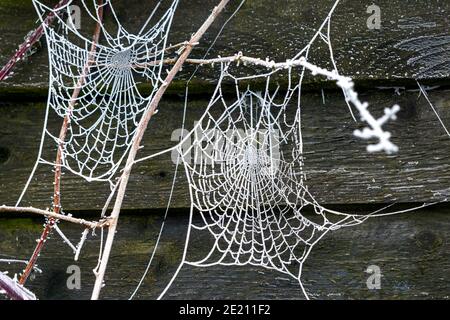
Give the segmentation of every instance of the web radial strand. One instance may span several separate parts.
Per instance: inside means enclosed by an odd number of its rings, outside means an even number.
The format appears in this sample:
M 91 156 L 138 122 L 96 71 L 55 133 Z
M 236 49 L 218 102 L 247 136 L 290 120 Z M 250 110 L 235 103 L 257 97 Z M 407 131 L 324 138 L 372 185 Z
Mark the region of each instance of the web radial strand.
M 135 34 L 129 32 L 121 25 L 111 1 L 107 0 L 102 5 L 109 8 L 108 12 L 115 25 L 111 32 L 100 18 L 98 0 L 82 0 L 78 2 L 71 1 L 57 11 L 65 13 L 56 15 L 55 23 L 50 26 L 46 25 L 45 30 L 49 55 L 50 74 L 48 107 L 58 116 L 62 118 L 69 114 L 70 120 L 68 131 L 63 146 L 63 166 L 72 172 L 88 180 L 110 180 L 117 171 L 131 144 L 141 117 L 160 85 L 165 49 L 170 28 L 178 0 L 170 1 L 171 5 L 162 14 L 159 4 L 152 10 L 139 32 Z M 83 25 L 94 25 L 100 22 L 101 34 L 101 42 L 95 44 L 96 50 L 91 53 L 93 42 L 90 36 L 86 36 L 76 29 L 69 17 L 71 4 L 78 4 L 82 11 Z M 33 1 L 41 20 L 53 10 L 37 0 Z M 142 93 L 138 83 L 150 83 L 150 93 Z M 59 145 L 57 133 L 52 134 L 47 130 L 48 135 Z

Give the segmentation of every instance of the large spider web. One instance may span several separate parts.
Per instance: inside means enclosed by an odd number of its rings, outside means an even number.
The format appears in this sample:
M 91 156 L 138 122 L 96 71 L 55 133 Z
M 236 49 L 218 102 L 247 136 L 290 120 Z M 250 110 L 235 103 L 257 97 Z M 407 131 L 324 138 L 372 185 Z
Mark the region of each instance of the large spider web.
M 370 114 L 367 103 L 360 101 L 350 79 L 339 74 L 333 55 L 330 34 L 331 15 L 340 1 L 336 1 L 329 14 L 311 40 L 296 56 L 284 63 L 267 62 L 268 71 L 257 72 L 253 75 L 235 76 L 231 64 L 238 61 L 242 53 L 237 54 L 234 62 L 221 62 L 221 72 L 216 89 L 203 115 L 190 132 L 172 150 L 176 150 L 184 167 L 189 186 L 191 210 L 185 246 L 181 263 L 159 298 L 165 295 L 183 266 L 207 267 L 215 265 L 254 265 L 279 271 L 296 279 L 300 285 L 306 298 L 308 294 L 303 285 L 301 278 L 303 265 L 315 244 L 330 231 L 359 224 L 371 217 L 390 214 L 379 211 L 367 215 L 349 214 L 328 209 L 318 203 L 308 189 L 304 170 L 301 114 L 302 110 L 302 85 L 306 72 L 316 76 L 324 76 L 333 81 L 341 88 L 352 115 L 352 105 L 358 111 L 361 119 L 368 126 L 362 130 L 355 130 L 355 136 L 365 139 L 377 138 L 377 143 L 367 145 L 368 152 L 383 151 L 387 153 L 395 152 L 397 148 L 390 140 L 390 133 L 383 130 L 381 125 L 394 118 L 399 106 L 385 109 L 385 114 L 377 119 Z M 310 62 L 311 50 L 316 42 L 324 43 L 329 47 L 331 72 Z M 210 252 L 199 258 L 199 252 L 189 253 L 190 240 L 208 238 L 211 242 Z M 259 91 L 251 89 L 251 82 L 255 79 L 263 80 L 265 87 Z M 131 298 L 135 295 L 147 273 L 154 256 L 153 251 L 147 268 Z M 284 77 L 288 87 L 273 86 L 280 77 Z M 232 99 L 224 87 L 234 84 L 234 93 Z M 168 151 L 168 150 L 142 158 L 138 161 L 149 159 Z M 164 226 L 163 222 L 154 250 L 158 245 Z
M 55 20 L 52 25 L 44 24 L 49 58 L 49 94 L 46 117 L 38 159 L 30 179 L 39 163 L 54 165 L 54 159 L 44 159 L 42 151 L 47 139 L 58 145 L 62 145 L 62 166 L 73 173 L 82 177 L 89 181 L 108 181 L 113 184 L 111 180 L 118 169 L 130 146 L 141 117 L 162 82 L 161 74 L 168 35 L 178 0 L 171 1 L 169 8 L 162 13 L 160 7 L 161 1 L 154 7 L 138 33 L 134 34 L 127 31 L 119 20 L 110 0 L 101 1 L 91 0 L 70 1 L 65 5 L 55 10 L 45 5 L 41 1 L 32 0 L 41 21 L 49 14 L 55 14 Z M 76 4 L 81 7 L 84 29 L 99 24 L 101 41 L 97 43 L 89 36 L 82 34 L 73 24 L 71 4 Z M 51 132 L 47 127 L 47 120 L 53 113 L 62 118 L 68 117 L 68 128 L 64 142 L 59 140 L 59 132 Z M 99 11 L 108 8 L 108 17 L 112 17 L 113 23 L 105 24 Z M 144 94 L 139 86 L 140 83 L 147 83 L 151 91 Z
M 303 169 L 303 146 L 301 126 L 301 81 L 294 86 L 290 80 L 286 93 L 279 88 L 270 91 L 271 76 L 266 76 L 266 90 L 258 93 L 247 88 L 241 92 L 240 79 L 228 73 L 230 65 L 224 63 L 218 86 L 204 114 L 184 141 L 191 140 L 191 144 L 181 143 L 177 149 L 186 171 L 191 199 L 191 215 L 185 251 L 182 264 L 203 267 L 218 265 L 254 265 L 276 270 L 291 276 L 298 280 L 306 297 L 308 296 L 300 278 L 304 262 L 315 244 L 329 231 L 361 223 L 370 216 L 347 214 L 329 210 L 319 204 L 308 190 Z M 190 238 L 203 238 L 196 233 L 207 235 L 211 240 L 211 249 L 202 259 L 191 261 L 187 254 Z M 223 82 L 231 79 L 236 85 L 235 99 L 230 101 L 223 92 Z M 292 70 L 288 70 L 288 77 L 292 78 Z M 294 115 L 287 108 L 295 108 Z
M 185 262 L 194 266 L 205 267 L 217 264 L 228 265 L 242 265 L 249 264 L 277 270 L 300 280 L 302 265 L 315 243 L 331 230 L 360 223 L 365 219 L 360 216 L 335 214 L 318 204 L 308 190 L 303 169 L 303 146 L 301 128 L 300 84 L 288 89 L 286 96 L 278 98 L 278 89 L 271 93 L 269 89 L 262 93 L 254 92 L 249 89 L 239 92 L 239 80 L 226 72 L 229 66 L 223 66 L 221 81 L 230 76 L 235 82 L 237 100 L 228 104 L 220 86 L 203 117 L 194 128 L 191 147 L 180 151 L 190 186 L 193 219 L 191 223 L 191 233 L 207 231 L 213 238 L 212 248 L 202 260 Z M 293 118 L 289 119 L 287 110 L 293 98 L 297 100 L 297 109 Z M 311 214 L 303 214 L 306 207 L 312 208 Z M 192 161 L 185 159 L 194 153 Z M 270 75 L 266 81 L 269 88 Z

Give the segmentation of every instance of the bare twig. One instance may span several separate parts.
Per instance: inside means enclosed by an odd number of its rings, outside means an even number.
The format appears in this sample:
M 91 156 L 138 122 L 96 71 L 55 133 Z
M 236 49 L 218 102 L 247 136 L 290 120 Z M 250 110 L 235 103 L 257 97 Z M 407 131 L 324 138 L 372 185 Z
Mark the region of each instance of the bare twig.
M 167 46 L 164 51 L 165 52 L 169 52 L 175 49 L 179 49 L 184 47 L 188 44 L 190 43 L 187 41 L 186 41 L 173 45 Z
M 208 18 L 185 46 L 181 54 L 173 67 L 151 101 L 139 124 L 127 160 L 120 182 L 113 210 L 111 216 L 110 224 L 106 241 L 100 264 L 96 275 L 96 279 L 92 295 L 92 300 L 97 300 L 99 296 L 113 243 L 119 217 L 129 178 L 134 161 L 144 134 L 150 120 L 155 113 L 162 97 L 170 84 L 183 65 L 195 46 L 209 28 L 216 18 L 228 4 L 229 0 L 221 0 L 219 4 L 214 9 Z
M 61 210 L 61 179 L 64 144 L 72 113 L 75 104 L 90 68 L 94 61 L 93 57 L 99 40 L 101 29 L 101 23 L 103 16 L 103 0 L 100 0 L 99 11 L 98 9 L 99 20 L 96 25 L 90 50 L 86 64 L 75 88 L 69 103 L 68 109 L 63 121 L 59 136 L 59 140 L 57 154 L 55 164 L 54 186 L 53 205 L 53 210 L 55 214 L 60 214 Z M 56 222 L 55 218 L 50 217 L 45 226 L 42 234 L 30 259 L 28 264 L 20 278 L 20 284 L 24 284 L 26 281 L 39 255 L 48 236 Z
M 107 218 L 99 221 L 89 221 L 72 217 L 73 216 L 58 214 L 47 210 L 43 210 L 31 207 L 18 207 L 4 206 L 0 206 L 0 213 L 29 213 L 36 214 L 57 220 L 60 220 L 81 225 L 87 228 L 92 229 L 102 228 L 109 225 Z
M 79 242 L 76 248 L 75 256 L 74 257 L 74 261 L 78 261 L 79 256 L 82 248 L 87 237 L 89 230 L 90 229 L 85 229 L 83 232 Z
M 9 265 L 13 263 L 24 264 L 26 265 L 28 262 L 27 260 L 13 259 L 0 259 L 0 263 L 4 263 Z M 39 272 L 37 273 L 42 273 L 42 270 L 36 266 L 34 266 L 34 271 Z
M 45 19 L 43 23 L 28 36 L 23 44 L 20 45 L 18 49 L 3 68 L 0 71 L 0 81 L 6 80 L 11 71 L 15 65 L 24 57 L 26 53 L 35 43 L 39 41 L 42 36 L 44 32 L 44 27 L 51 24 L 56 16 L 52 11 Z M 61 0 L 54 8 L 55 11 L 60 8 L 69 2 L 69 0 Z

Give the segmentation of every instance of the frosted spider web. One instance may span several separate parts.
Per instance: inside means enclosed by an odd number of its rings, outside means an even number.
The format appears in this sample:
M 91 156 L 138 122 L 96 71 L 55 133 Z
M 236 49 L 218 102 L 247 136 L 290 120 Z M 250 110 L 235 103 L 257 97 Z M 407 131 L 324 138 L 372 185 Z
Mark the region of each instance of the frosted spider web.
M 220 87 L 203 117 L 193 130 L 193 142 L 189 148 L 180 150 L 189 184 L 192 203 L 192 220 L 190 224 L 190 238 L 197 232 L 208 232 L 213 238 L 211 249 L 205 257 L 196 261 L 184 261 L 189 265 L 204 267 L 215 265 L 241 265 L 250 264 L 276 270 L 298 279 L 306 296 L 300 279 L 302 266 L 312 248 L 328 231 L 362 222 L 366 218 L 344 214 L 329 217 L 330 211 L 318 204 L 308 190 L 303 169 L 303 145 L 301 131 L 301 107 L 297 108 L 293 119 L 289 119 L 286 112 L 293 95 L 301 89 L 299 85 L 289 89 L 287 97 L 276 103 L 277 89 L 272 95 L 268 90 L 263 93 L 254 92 L 248 89 L 242 93 L 237 89 L 235 102 L 227 104 Z M 314 210 L 311 216 L 305 215 L 302 210 L 309 206 Z M 223 77 L 232 77 L 224 66 Z M 194 159 L 185 159 L 194 153 Z M 234 79 L 238 89 L 238 80 Z M 271 77 L 267 77 L 268 85 Z
M 301 280 L 303 265 L 314 246 L 330 231 L 360 224 L 369 218 L 394 214 L 419 209 L 415 208 L 394 212 L 384 212 L 389 206 L 366 215 L 345 213 L 328 209 L 318 203 L 309 191 L 304 170 L 301 114 L 302 110 L 302 84 L 307 70 L 314 76 L 324 76 L 335 82 L 342 90 L 352 116 L 352 106 L 356 108 L 362 121 L 368 125 L 362 130 L 355 130 L 354 135 L 363 139 L 376 138 L 377 142 L 367 146 L 368 152 L 383 151 L 390 154 L 398 149 L 390 140 L 390 134 L 381 127 L 389 120 L 394 120 L 399 107 L 386 108 L 382 117 L 375 119 L 368 110 L 368 104 L 359 100 L 351 79 L 340 75 L 333 57 L 330 34 L 331 15 L 340 1 L 336 1 L 329 14 L 306 47 L 285 63 L 276 63 L 272 61 L 259 62 L 252 60 L 254 64 L 267 67 L 269 71 L 246 76 L 234 76 L 230 66 L 242 58 L 242 52 L 236 55 L 234 61 L 221 62 L 221 72 L 216 89 L 203 115 L 190 132 L 175 147 L 143 158 L 137 161 L 147 160 L 167 152 L 176 150 L 184 167 L 189 186 L 191 208 L 187 235 L 181 263 L 159 298 L 163 297 L 172 285 L 183 266 L 207 267 L 215 265 L 253 265 L 275 270 L 296 278 L 306 298 L 310 298 Z M 310 51 L 316 41 L 323 41 L 329 48 L 332 71 L 321 68 L 309 62 Z M 210 239 L 210 251 L 199 259 L 199 252 L 188 254 L 192 239 Z M 131 298 L 135 296 L 149 270 L 164 227 L 164 221 L 145 272 Z M 257 79 L 265 81 L 265 88 L 259 92 L 241 83 Z M 270 89 L 272 80 L 280 75 L 287 79 L 287 88 Z M 234 99 L 230 99 L 224 92 L 223 84 L 232 82 L 235 87 Z
M 54 165 L 54 160 L 43 159 L 42 150 L 47 138 L 58 146 L 61 142 L 58 135 L 49 131 L 47 127 L 48 118 L 52 112 L 61 118 L 69 117 L 69 125 L 63 145 L 62 166 L 73 173 L 82 177 L 89 181 L 110 181 L 117 171 L 131 144 L 138 124 L 149 103 L 162 82 L 161 74 L 168 35 L 178 0 L 170 1 L 171 6 L 156 18 L 160 9 L 161 1 L 155 6 L 137 34 L 130 33 L 121 24 L 110 0 L 100 1 L 92 0 L 70 1 L 55 11 L 37 0 L 32 0 L 41 21 L 50 13 L 56 14 L 55 22 L 51 26 L 44 24 L 48 50 L 50 75 L 49 82 L 49 95 L 41 145 L 36 166 L 40 163 Z M 100 27 L 101 43 L 94 43 L 92 38 L 84 35 L 76 29 L 71 16 L 71 7 L 74 3 L 79 4 L 82 10 L 83 27 L 92 26 L 92 31 L 97 23 Z M 107 28 L 99 13 L 103 8 L 108 8 L 108 17 L 112 16 L 114 26 Z M 142 82 L 150 85 L 150 93 L 143 94 L 138 86 Z
M 182 265 L 205 267 L 216 265 L 254 265 L 278 271 L 297 279 L 306 297 L 309 295 L 303 286 L 301 279 L 303 265 L 315 244 L 330 231 L 359 224 L 374 215 L 348 214 L 327 209 L 318 203 L 308 189 L 304 170 L 301 122 L 301 81 L 294 86 L 292 80 L 285 94 L 279 89 L 269 90 L 272 75 L 266 75 L 266 88 L 262 93 L 248 89 L 241 92 L 239 82 L 244 79 L 235 77 L 228 72 L 229 64 L 225 64 L 216 90 L 205 112 L 194 128 L 177 148 L 187 176 L 191 201 L 190 221 Z M 200 260 L 190 260 L 188 256 L 189 241 L 194 238 L 211 239 L 211 250 Z M 236 86 L 235 99 L 230 103 L 223 92 L 222 84 L 226 79 L 234 81 Z M 288 77 L 292 78 L 292 69 L 288 69 Z M 293 117 L 288 108 L 294 109 Z

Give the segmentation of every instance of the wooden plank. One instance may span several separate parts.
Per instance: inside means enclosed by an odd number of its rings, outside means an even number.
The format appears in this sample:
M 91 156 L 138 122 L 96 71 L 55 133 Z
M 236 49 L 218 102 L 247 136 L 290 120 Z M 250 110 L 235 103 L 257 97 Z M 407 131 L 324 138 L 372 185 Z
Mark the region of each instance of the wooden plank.
M 429 209 L 402 215 L 371 219 L 358 226 L 339 230 L 328 234 L 313 250 L 304 268 L 303 281 L 312 298 L 329 299 L 450 299 L 450 248 L 448 208 L 442 207 L 434 210 Z M 296 281 L 276 272 L 253 266 L 197 268 L 185 266 L 165 298 L 181 299 L 304 299 Z M 41 299 L 89 299 L 94 278 L 92 272 L 97 262 L 99 236 L 89 236 L 79 260 L 75 263 L 70 248 L 55 234 L 48 243 L 39 261 L 39 267 L 44 273 L 37 273 L 27 286 Z M 161 216 L 152 215 L 148 216 L 125 216 L 121 221 L 106 277 L 106 286 L 103 290 L 102 299 L 127 299 L 137 284 L 145 268 L 161 222 Z M 179 262 L 186 231 L 188 211 L 184 211 L 179 214 L 170 214 L 153 266 L 136 298 L 141 299 L 155 299 L 168 282 Z M 27 259 L 32 251 L 41 229 L 41 220 L 21 219 L 0 219 L 0 259 L 5 258 Z M 365 282 L 370 275 L 364 271 L 371 265 L 379 266 L 382 274 L 380 290 L 369 290 Z M 66 272 L 71 265 L 79 266 L 81 273 L 81 289 L 68 290 L 66 283 L 73 271 Z M 205 255 L 208 249 L 208 238 L 193 238 L 190 255 Z M 62 223 L 60 227 L 74 244 L 78 241 L 82 230 L 77 226 Z M 0 263 L 0 270 L 8 270 L 12 274 L 21 270 L 22 265 Z
M 382 153 L 368 154 L 365 149 L 367 143 L 354 137 L 351 132 L 362 125 L 352 121 L 341 92 L 324 90 L 325 105 L 321 92 L 313 92 L 303 95 L 303 134 L 307 183 L 313 195 L 322 203 L 331 204 L 442 201 L 448 198 L 450 193 L 450 140 L 425 99 L 416 92 L 402 91 L 400 96 L 392 90 L 380 90 L 361 93 L 362 100 L 371 102 L 371 111 L 376 115 L 381 115 L 385 107 L 398 103 L 401 107 L 398 119 L 387 126 L 400 150 L 395 156 Z M 20 193 L 35 161 L 43 123 L 44 104 L 6 104 L 1 107 L 0 118 L 0 160 L 0 204 L 13 205 Z M 137 210 L 149 208 L 164 208 L 167 202 L 175 167 L 169 154 L 139 164 L 133 169 L 125 203 L 124 209 Z M 183 97 L 164 101 L 157 116 L 152 121 L 144 139 L 144 149 L 139 153 L 143 156 L 166 149 L 176 143 L 171 141 L 172 133 L 181 126 Z M 68 173 L 63 178 L 62 203 L 65 210 L 97 210 L 102 207 L 109 193 L 109 185 L 102 183 L 88 183 Z M 45 208 L 51 205 L 53 175 L 49 166 L 41 165 L 22 204 Z M 444 122 L 450 125 L 450 91 L 441 90 L 428 93 Z M 189 204 L 184 168 L 180 168 L 171 205 L 176 208 L 187 208 Z M 193 124 L 201 115 L 208 101 L 195 100 L 190 102 L 187 117 L 187 127 L 191 129 Z M 55 145 L 47 142 L 44 154 L 46 159 L 54 161 Z M 49 122 L 50 131 L 57 132 L 62 119 L 53 118 Z M 291 116 L 296 109 L 295 104 L 288 109 Z
M 437 79 L 447 78 L 450 74 L 449 65 L 449 45 L 450 41 L 448 16 L 450 2 L 437 0 L 423 1 L 381 0 L 376 2 L 381 10 L 381 30 L 372 30 L 367 27 L 367 20 L 370 15 L 366 10 L 370 3 L 353 0 L 342 2 L 337 9 L 333 18 L 332 33 L 332 40 L 337 63 L 342 72 L 360 81 L 393 80 L 400 84 L 409 83 L 408 79 L 419 77 Z M 300 6 L 297 0 L 284 0 L 282 5 L 276 0 L 252 0 L 245 3 L 235 18 L 231 20 L 211 52 L 210 56 L 235 54 L 240 50 L 247 55 L 278 60 L 284 60 L 293 56 L 307 43 L 330 9 L 335 0 L 304 0 Z M 3 1 L 0 5 L 0 43 L 0 61 L 6 62 L 28 31 L 33 28 L 36 18 L 31 1 Z M 48 77 L 48 62 L 45 50 L 41 50 L 27 62 L 19 64 L 14 77 L 0 85 L 0 93 L 2 97 L 16 98 L 19 92 L 27 93 L 23 97 L 45 97 Z M 215 0 L 182 1 L 175 17 L 170 42 L 175 43 L 186 40 L 202 21 L 216 2 Z M 156 1 L 146 2 L 145 7 L 140 0 L 114 0 L 120 18 L 128 29 L 137 30 Z M 211 29 L 193 55 L 200 58 L 216 35 L 220 27 L 237 6 L 237 2 L 229 7 L 227 12 Z M 310 55 L 313 61 L 325 67 L 330 67 L 329 53 L 325 45 L 321 43 L 314 47 Z M 197 80 L 205 83 L 217 78 L 217 70 L 203 68 L 197 75 Z M 82 32 L 89 37 L 93 28 L 87 17 L 82 18 Z M 178 79 L 186 79 L 193 68 L 186 68 Z M 195 89 L 200 92 L 204 92 L 204 87 L 200 83 Z M 182 89 L 176 85 L 171 88 L 176 91 Z M 242 68 L 242 72 L 249 72 L 247 68 Z

